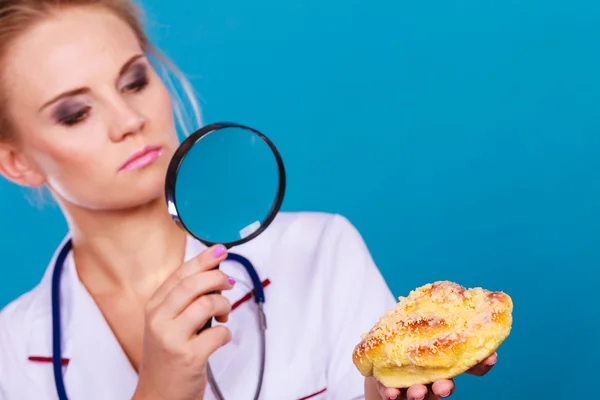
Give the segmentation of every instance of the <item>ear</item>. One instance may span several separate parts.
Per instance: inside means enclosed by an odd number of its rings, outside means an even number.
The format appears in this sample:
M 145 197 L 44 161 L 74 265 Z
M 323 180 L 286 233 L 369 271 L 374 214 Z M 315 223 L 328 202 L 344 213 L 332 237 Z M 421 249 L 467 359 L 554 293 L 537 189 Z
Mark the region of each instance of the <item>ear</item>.
M 18 149 L 10 143 L 0 143 L 0 174 L 10 181 L 22 186 L 35 187 L 41 187 L 45 182 L 45 178 L 41 175 Z

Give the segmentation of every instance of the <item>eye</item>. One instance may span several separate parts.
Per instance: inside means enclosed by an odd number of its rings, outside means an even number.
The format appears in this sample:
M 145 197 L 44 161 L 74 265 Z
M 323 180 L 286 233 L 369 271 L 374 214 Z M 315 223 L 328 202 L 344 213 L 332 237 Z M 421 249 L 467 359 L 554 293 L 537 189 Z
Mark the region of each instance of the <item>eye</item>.
M 149 81 L 147 74 L 144 68 L 139 68 L 134 75 L 134 80 L 130 83 L 124 86 L 123 90 L 127 92 L 132 92 L 134 93 L 139 92 L 145 88 L 148 85 Z
M 67 114 L 58 118 L 59 123 L 66 126 L 72 126 L 77 124 L 83 121 L 88 116 L 90 111 L 90 107 L 84 107 L 75 111 L 67 113 Z
M 143 79 L 139 79 L 124 87 L 125 91 L 132 92 L 138 92 L 142 90 L 147 86 L 148 82 L 149 81 L 145 78 Z

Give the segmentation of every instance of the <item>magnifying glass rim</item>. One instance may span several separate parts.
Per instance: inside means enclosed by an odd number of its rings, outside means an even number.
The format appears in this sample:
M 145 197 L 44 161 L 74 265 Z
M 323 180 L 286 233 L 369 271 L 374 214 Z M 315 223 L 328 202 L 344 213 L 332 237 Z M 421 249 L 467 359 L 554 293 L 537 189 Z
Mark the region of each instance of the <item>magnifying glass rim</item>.
M 189 136 L 183 141 L 175 152 L 171 159 L 167 170 L 165 186 L 165 193 L 168 211 L 175 222 L 188 233 L 208 246 L 218 244 L 222 244 L 228 248 L 248 242 L 259 235 L 269 226 L 276 216 L 280 209 L 284 198 L 286 186 L 286 179 L 285 170 L 282 158 L 278 150 L 268 137 L 256 130 L 250 127 L 235 123 L 227 122 L 220 122 L 207 125 L 199 129 Z M 279 172 L 279 182 L 275 200 L 265 220 L 256 231 L 245 237 L 235 241 L 224 243 L 208 241 L 195 235 L 185 224 L 181 218 L 178 211 L 175 193 L 178 172 L 185 157 L 192 147 L 205 136 L 215 131 L 224 128 L 238 128 L 248 130 L 260 137 L 263 141 L 267 143 L 275 156 Z

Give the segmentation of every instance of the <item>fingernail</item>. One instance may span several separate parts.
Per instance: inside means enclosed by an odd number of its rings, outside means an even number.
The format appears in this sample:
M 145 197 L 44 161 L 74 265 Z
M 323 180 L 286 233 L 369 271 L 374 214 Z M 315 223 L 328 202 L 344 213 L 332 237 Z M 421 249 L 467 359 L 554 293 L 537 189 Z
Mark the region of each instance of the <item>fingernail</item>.
M 229 276 L 228 279 L 229 284 L 232 286 L 234 286 L 236 282 L 236 281 L 233 277 Z
M 442 398 L 446 398 L 450 396 L 451 395 L 451 391 L 450 391 L 440 394 L 441 399 Z
M 395 397 L 390 397 L 389 400 L 396 400 L 397 398 L 397 396 L 393 396 Z
M 212 255 L 217 258 L 222 256 L 225 252 L 226 250 L 224 246 L 220 245 L 219 245 L 213 250 Z
M 414 398 L 414 400 L 424 400 L 425 396 L 420 396 L 422 397 Z

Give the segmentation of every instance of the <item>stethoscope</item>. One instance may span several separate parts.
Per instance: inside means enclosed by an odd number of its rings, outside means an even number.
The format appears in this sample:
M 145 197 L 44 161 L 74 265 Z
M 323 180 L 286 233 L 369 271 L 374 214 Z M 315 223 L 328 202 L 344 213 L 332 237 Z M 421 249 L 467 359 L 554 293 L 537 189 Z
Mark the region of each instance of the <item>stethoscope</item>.
M 52 360 L 55 384 L 59 400 L 68 400 L 64 383 L 62 370 L 61 331 L 60 298 L 60 282 L 62 273 L 66 258 L 72 249 L 72 241 L 69 239 L 63 246 L 56 258 L 52 278 L 51 302 L 52 306 L 52 339 L 53 353 Z M 261 344 L 259 377 L 254 399 L 258 399 L 262 385 L 265 367 L 266 339 L 266 316 L 264 312 L 264 308 L 265 299 L 263 287 L 257 272 L 251 262 L 246 258 L 240 255 L 233 253 L 229 253 L 227 259 L 240 263 L 246 270 L 252 281 L 254 289 L 254 299 L 258 307 L 258 318 L 260 330 L 260 346 Z M 217 399 L 224 400 L 223 395 L 216 381 L 209 364 L 207 369 L 208 381 Z

